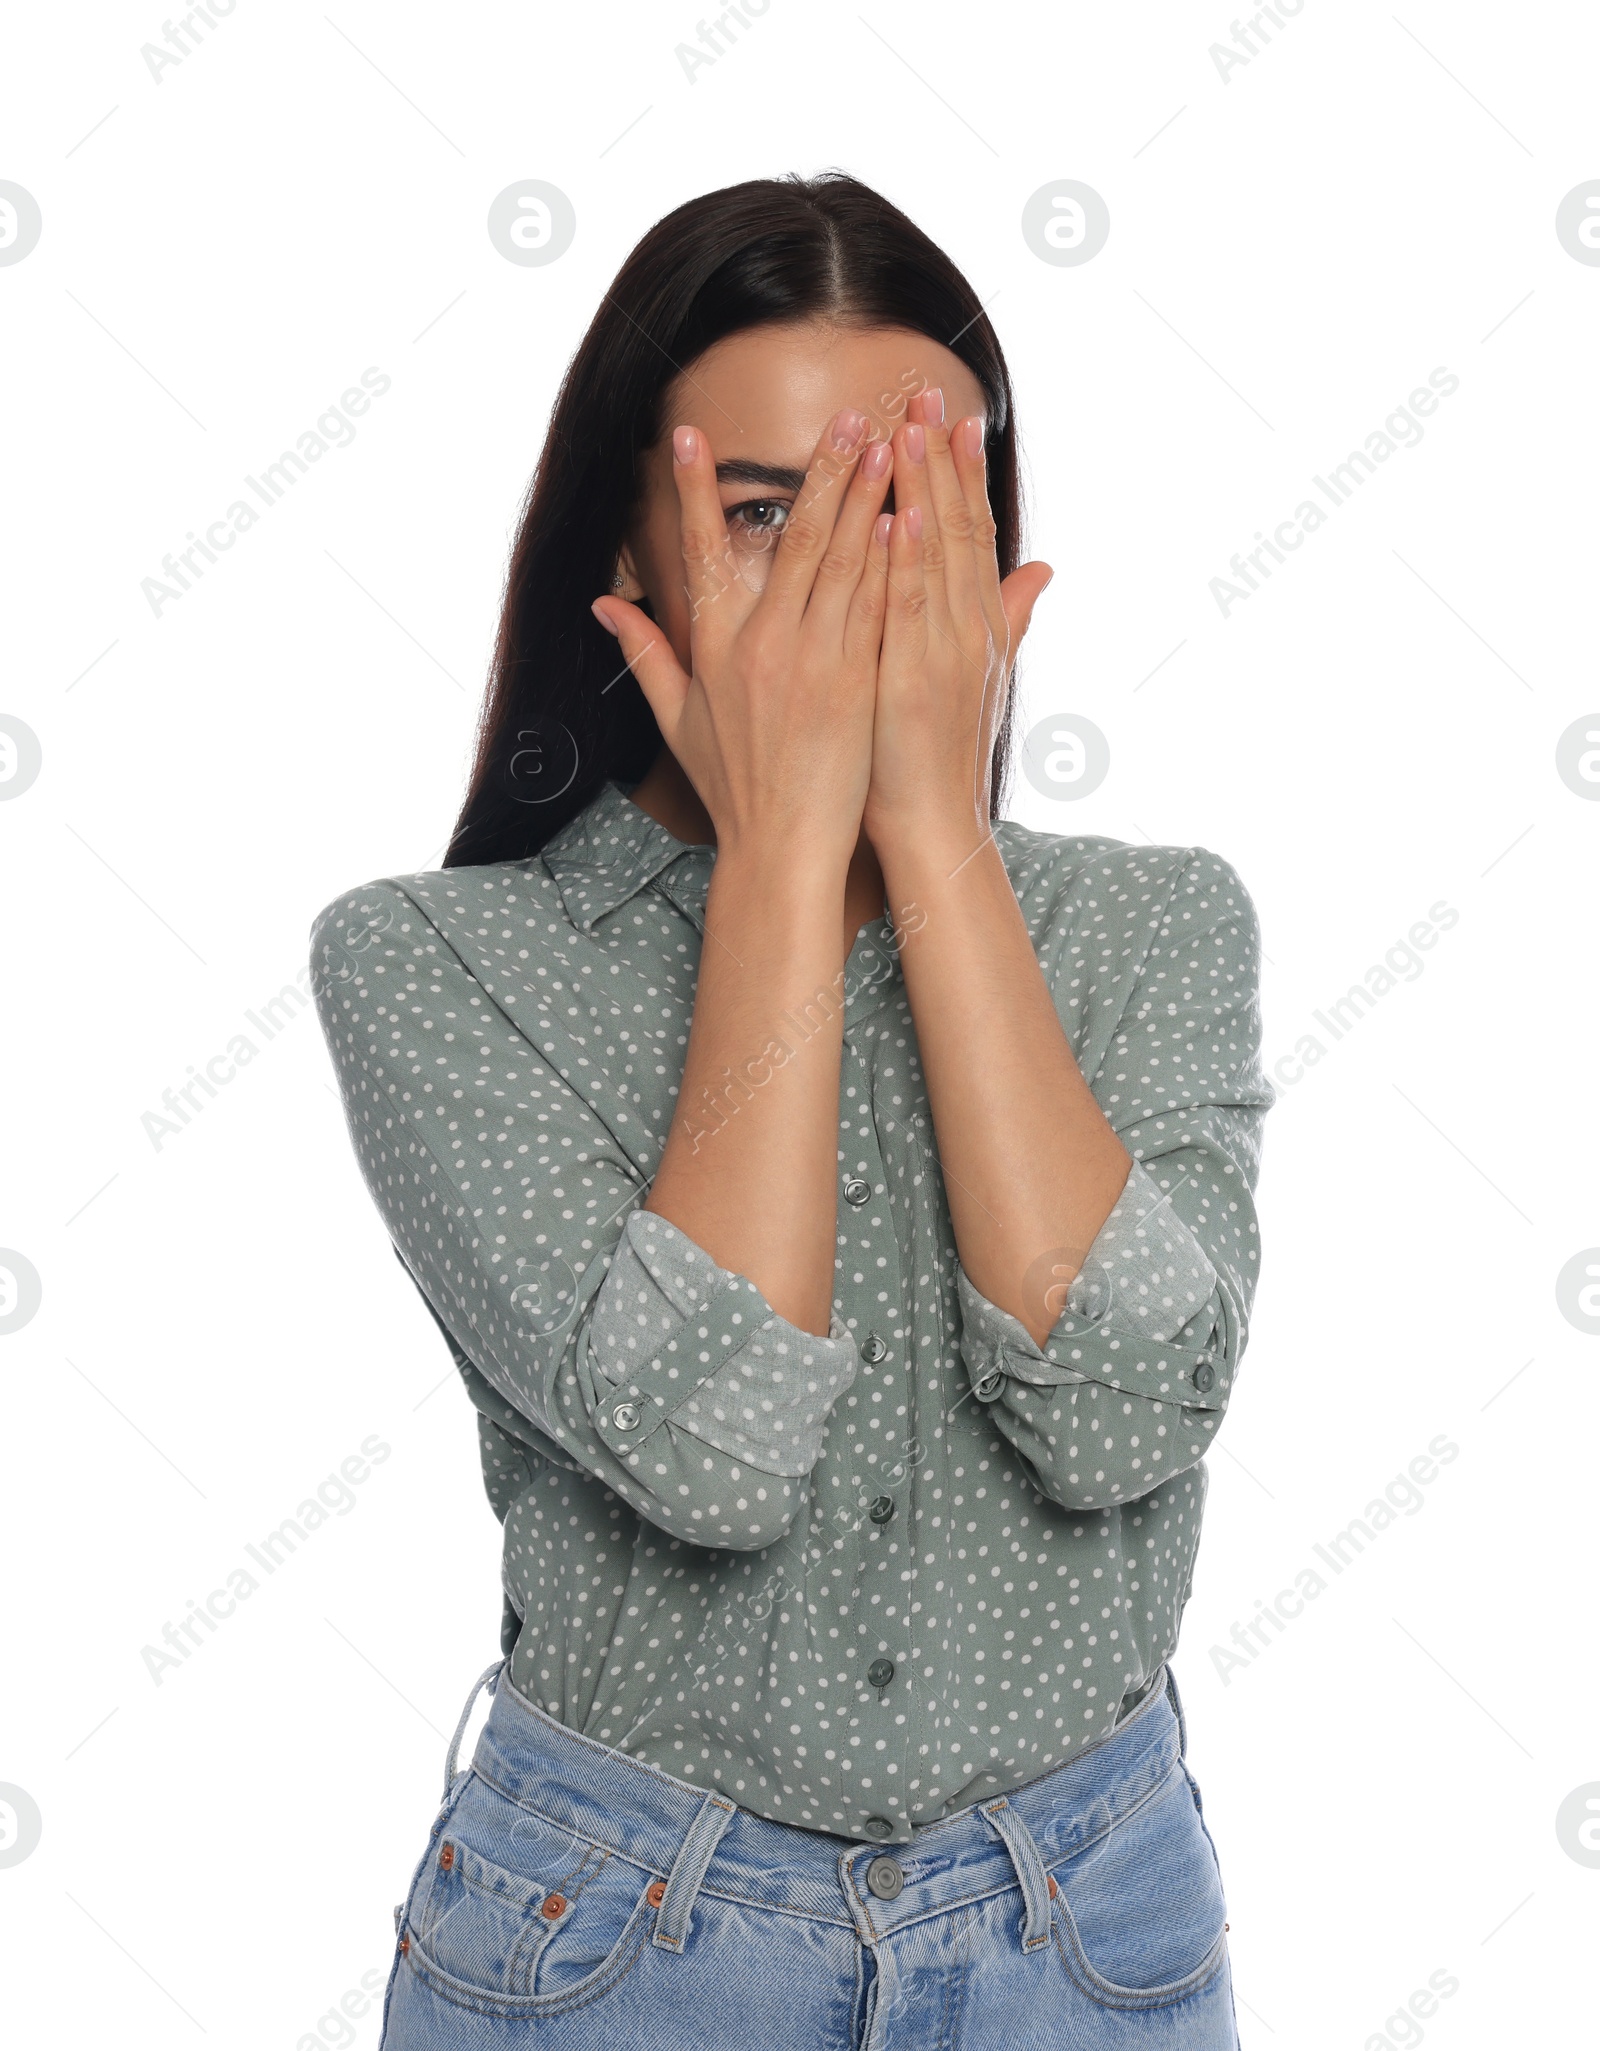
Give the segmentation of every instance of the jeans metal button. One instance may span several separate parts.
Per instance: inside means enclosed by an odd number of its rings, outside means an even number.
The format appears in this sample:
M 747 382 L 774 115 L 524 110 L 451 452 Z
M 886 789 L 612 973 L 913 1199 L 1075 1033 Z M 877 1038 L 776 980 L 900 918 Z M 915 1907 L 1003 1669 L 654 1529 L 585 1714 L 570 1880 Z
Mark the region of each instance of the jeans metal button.
M 868 1202 L 871 1194 L 870 1184 L 859 1177 L 851 1177 L 844 1183 L 843 1192 L 846 1202 L 856 1208 Z
M 869 1506 L 868 1513 L 870 1520 L 879 1525 L 885 1524 L 892 1519 L 895 1513 L 895 1504 L 893 1498 L 887 1495 L 881 1495 L 874 1498 Z
M 885 1358 L 889 1350 L 886 1343 L 874 1332 L 860 1348 L 861 1356 L 868 1364 L 876 1364 Z
M 611 1414 L 611 1420 L 616 1429 L 623 1431 L 630 1431 L 637 1427 L 640 1420 L 640 1412 L 637 1405 L 627 1402 L 616 1405 Z
M 887 1901 L 893 1900 L 899 1896 L 904 1886 L 904 1873 L 897 1861 L 885 1855 L 876 1858 L 870 1862 L 866 1870 L 866 1880 L 869 1890 L 878 1898 Z
M 873 1661 L 867 1672 L 867 1677 L 870 1684 L 877 1688 L 886 1688 L 893 1678 L 895 1670 L 894 1663 L 885 1657 Z

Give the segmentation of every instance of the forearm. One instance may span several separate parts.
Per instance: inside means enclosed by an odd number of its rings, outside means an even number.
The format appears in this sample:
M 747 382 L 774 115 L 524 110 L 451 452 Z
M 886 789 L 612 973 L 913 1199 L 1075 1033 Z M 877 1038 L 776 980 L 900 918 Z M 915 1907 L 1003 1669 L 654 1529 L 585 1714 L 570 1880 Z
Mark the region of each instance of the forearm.
M 827 1335 L 832 1305 L 837 1198 L 837 1129 L 843 1010 L 841 938 L 847 852 L 809 852 L 786 847 L 719 853 L 709 888 L 697 995 L 677 1113 L 645 1208 L 669 1219 L 725 1268 L 751 1279 L 779 1314 L 811 1334 Z
M 1041 1344 L 1060 1316 L 1066 1289 L 1125 1186 L 1131 1159 L 1093 1097 L 1066 1038 L 997 846 L 952 834 L 920 836 L 878 849 L 892 908 L 914 903 L 927 915 L 902 940 L 901 965 L 916 1027 L 954 1233 L 964 1270 L 987 1298 L 1016 1317 Z

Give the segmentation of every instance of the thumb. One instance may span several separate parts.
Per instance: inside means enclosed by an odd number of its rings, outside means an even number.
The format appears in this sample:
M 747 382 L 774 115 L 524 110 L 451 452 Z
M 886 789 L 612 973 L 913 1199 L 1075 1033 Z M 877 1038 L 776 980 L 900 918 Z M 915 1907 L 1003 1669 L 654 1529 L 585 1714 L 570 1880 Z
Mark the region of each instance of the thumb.
M 680 666 L 662 629 L 634 604 L 610 595 L 593 602 L 591 609 L 598 622 L 618 640 L 622 660 L 633 673 L 668 743 L 677 724 L 691 680 Z
M 1054 575 L 1053 567 L 1041 561 L 1031 561 L 1022 565 L 1001 582 L 1000 595 L 1009 633 L 1009 658 L 1014 659 L 1029 625 L 1035 604 Z

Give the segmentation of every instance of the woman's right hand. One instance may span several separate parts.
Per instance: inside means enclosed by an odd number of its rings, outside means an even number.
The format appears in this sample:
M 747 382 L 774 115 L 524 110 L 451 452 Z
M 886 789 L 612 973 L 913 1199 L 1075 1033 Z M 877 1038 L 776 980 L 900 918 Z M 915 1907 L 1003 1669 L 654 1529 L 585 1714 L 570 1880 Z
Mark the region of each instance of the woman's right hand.
M 719 853 L 774 845 L 816 851 L 845 864 L 856 845 L 869 786 L 877 668 L 885 604 L 888 521 L 880 516 L 893 460 L 885 441 L 867 440 L 867 417 L 849 409 L 837 415 L 816 445 L 805 481 L 780 534 L 766 585 L 754 601 L 731 565 L 713 455 L 703 431 L 682 425 L 673 430 L 674 473 L 690 624 L 690 672 L 680 665 L 660 628 L 635 605 L 609 595 L 593 604 L 596 616 L 615 633 L 668 746 L 692 782 L 715 827 Z

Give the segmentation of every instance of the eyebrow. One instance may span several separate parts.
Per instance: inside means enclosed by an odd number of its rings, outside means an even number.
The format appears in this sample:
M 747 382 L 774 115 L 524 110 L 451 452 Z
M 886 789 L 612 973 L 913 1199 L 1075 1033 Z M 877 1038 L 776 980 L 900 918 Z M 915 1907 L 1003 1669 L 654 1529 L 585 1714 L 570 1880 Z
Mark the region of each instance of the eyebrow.
M 716 475 L 718 483 L 745 484 L 798 492 L 805 482 L 805 471 L 736 459 L 716 464 Z

